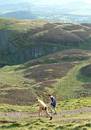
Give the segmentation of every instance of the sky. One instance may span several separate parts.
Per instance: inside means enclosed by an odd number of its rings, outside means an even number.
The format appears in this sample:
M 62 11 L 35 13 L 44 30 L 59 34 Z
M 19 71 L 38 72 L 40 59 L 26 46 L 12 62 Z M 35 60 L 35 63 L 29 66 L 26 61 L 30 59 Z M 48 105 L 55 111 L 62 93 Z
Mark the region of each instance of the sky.
M 32 1 L 36 2 L 40 2 L 40 4 L 47 4 L 45 3 L 49 4 L 53 4 L 51 5 L 55 4 L 53 5 L 58 4 L 63 5 L 68 4 L 72 2 L 73 3 L 77 2 L 80 3 L 91 4 L 91 0 L 32 0 Z M 31 0 L 26 0 L 26 1 L 30 1 Z
M 16 9 L 17 10 L 24 8 L 25 8 L 24 4 L 23 4 L 22 8 L 20 3 L 30 3 L 27 5 L 29 5 L 36 8 L 47 6 L 45 7 L 52 7 L 56 8 L 55 7 L 57 8 L 57 6 L 61 8 L 65 8 L 72 9 L 71 13 L 74 14 L 80 14 L 84 15 L 85 14 L 89 14 L 87 15 L 91 14 L 91 0 L 6 0 L 8 1 L 4 0 L 0 0 L 0 12 L 6 12 L 11 11 Z M 16 7 L 17 5 L 18 3 L 18 7 Z M 27 9 L 27 6 L 26 7 Z
M 60 4 L 61 5 L 73 2 L 83 3 L 87 4 L 91 4 L 91 0 L 6 0 L 8 1 L 4 0 L 0 0 L 0 4 L 14 3 L 28 2 L 31 3 L 32 2 L 42 4 L 52 4 L 50 5 L 56 4 Z

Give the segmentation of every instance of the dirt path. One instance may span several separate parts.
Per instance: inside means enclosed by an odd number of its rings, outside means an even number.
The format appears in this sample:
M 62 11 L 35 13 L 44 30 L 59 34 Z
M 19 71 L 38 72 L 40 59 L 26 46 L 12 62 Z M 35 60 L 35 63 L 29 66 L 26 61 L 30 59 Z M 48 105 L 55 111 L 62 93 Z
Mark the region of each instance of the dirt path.
M 71 122 L 75 121 L 75 122 L 79 121 L 78 122 L 82 120 L 90 120 L 91 122 L 91 107 L 86 107 L 82 108 L 73 110 L 63 110 L 59 113 L 56 114 L 58 115 L 53 115 L 54 119 L 53 117 L 54 122 L 56 118 L 58 121 Z M 35 118 L 33 119 L 38 118 L 38 113 L 23 112 L 6 112 L 8 113 L 4 112 L 0 112 L 0 117 L 3 118 L 7 118 L 14 121 L 20 120 L 26 118 Z M 89 115 L 84 117 L 82 118 L 83 117 L 78 117 L 76 116 L 80 114 L 86 114 Z M 6 122 L 4 121 L 0 121 L 1 122 Z M 13 122 L 11 121 L 10 121 L 11 123 Z
M 83 108 L 72 110 L 64 110 L 59 114 L 62 115 L 66 115 L 64 114 L 68 115 L 67 114 L 71 115 L 75 115 L 84 113 L 88 113 L 91 112 L 91 107 L 83 107 Z

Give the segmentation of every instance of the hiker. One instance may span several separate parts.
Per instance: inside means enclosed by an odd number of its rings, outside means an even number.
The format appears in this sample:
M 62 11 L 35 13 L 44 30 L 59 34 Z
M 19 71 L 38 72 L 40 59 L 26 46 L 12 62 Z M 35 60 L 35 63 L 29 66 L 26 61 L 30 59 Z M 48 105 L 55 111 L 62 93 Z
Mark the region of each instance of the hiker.
M 47 106 L 42 100 L 38 99 L 37 100 L 39 104 L 39 116 L 40 116 L 42 111 L 46 111 L 45 112 L 48 117 L 50 117 L 50 120 L 52 120 L 52 116 L 51 115 L 48 111 L 48 107 Z
M 55 114 L 57 114 L 56 111 L 56 98 L 53 96 L 49 94 L 50 101 L 51 111 L 52 112 Z

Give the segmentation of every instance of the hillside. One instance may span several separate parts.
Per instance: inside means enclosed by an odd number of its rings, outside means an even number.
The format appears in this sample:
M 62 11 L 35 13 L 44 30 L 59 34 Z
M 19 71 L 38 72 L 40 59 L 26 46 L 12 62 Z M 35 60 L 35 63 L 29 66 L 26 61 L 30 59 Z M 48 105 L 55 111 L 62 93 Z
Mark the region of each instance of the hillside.
M 85 77 L 90 73 L 85 73 L 84 67 L 87 66 L 86 71 L 90 69 L 88 66 L 90 64 L 91 58 L 90 59 L 91 53 L 90 51 L 91 47 L 91 24 L 86 24 L 54 23 L 50 23 L 46 21 L 38 21 L 20 20 L 22 21 L 16 20 L 10 20 L 0 19 L 0 67 L 1 65 L 0 72 L 0 93 L 1 91 L 0 100 L 1 103 L 20 104 L 22 105 L 27 104 L 33 104 L 36 100 L 36 96 L 40 96 L 40 94 L 46 98 L 48 93 L 52 92 L 56 95 L 58 99 L 62 97 L 63 99 L 73 97 L 71 98 L 76 98 L 86 96 L 90 96 L 91 93 L 90 88 L 90 81 L 89 77 Z M 87 82 L 84 81 L 88 78 Z
M 81 78 L 80 74 L 81 69 L 91 63 L 91 52 L 89 51 L 75 49 L 71 50 L 73 49 L 70 50 L 66 50 L 61 52 L 56 52 L 56 53 L 45 56 L 42 57 L 37 59 L 31 60 L 23 64 L 11 66 L 6 66 L 1 68 L 0 71 L 0 94 L 1 92 L 0 98 L 0 102 L 3 103 L 16 104 L 23 105 L 28 104 L 26 105 L 32 104 L 36 101 L 36 97 L 39 96 L 43 97 L 44 99 L 48 99 L 48 93 L 54 93 L 59 101 L 60 101 L 60 97 L 62 99 L 73 98 L 77 98 L 87 96 L 87 97 L 91 95 L 91 91 L 89 86 L 88 88 L 88 83 L 90 87 L 90 83 L 91 85 L 90 78 L 88 82 L 84 82 L 84 77 L 82 81 Z
M 0 61 L 0 65 L 2 66 L 7 65 L 18 64 L 23 63 L 29 60 L 43 56 L 59 51 L 67 49 L 90 49 L 91 47 L 90 40 L 91 42 L 91 28 L 90 24 L 77 24 L 64 23 L 66 24 L 60 23 L 50 23 L 46 21 L 38 21 L 20 20 L 22 21 L 14 20 L 15 19 L 11 20 L 0 19 Z
M 35 21 L 23 20 L 19 21 L 14 19 L 10 20 L 6 19 L 0 19 L 0 130 L 6 130 L 11 129 L 20 130 L 24 129 L 25 130 L 33 130 L 37 129 L 42 130 L 91 130 L 91 25 L 86 23 L 85 24 L 57 23 L 50 23 L 46 21 L 39 20 Z M 49 103 L 49 99 L 48 94 L 54 94 L 57 100 L 57 115 L 52 115 L 54 120 L 49 121 L 49 118 L 45 118 L 43 114 L 39 119 L 38 112 L 38 103 L 36 99 L 38 97 L 42 99 L 47 103 Z M 49 104 L 48 105 L 48 109 L 50 113 Z

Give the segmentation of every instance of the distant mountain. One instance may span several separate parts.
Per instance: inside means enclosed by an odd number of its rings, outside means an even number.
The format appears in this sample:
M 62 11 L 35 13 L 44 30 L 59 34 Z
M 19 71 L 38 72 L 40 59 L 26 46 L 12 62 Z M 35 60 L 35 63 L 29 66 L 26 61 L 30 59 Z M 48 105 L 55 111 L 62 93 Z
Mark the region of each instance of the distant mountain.
M 50 11 L 49 13 L 45 12 L 43 12 L 39 11 L 39 12 L 28 11 L 24 10 L 26 11 L 20 10 L 22 11 L 17 11 L 5 13 L 0 15 L 0 17 L 5 18 L 9 18 L 24 19 L 42 19 L 56 22 L 59 21 L 66 23 L 75 23 L 73 22 L 82 23 L 91 23 L 91 15 L 83 15 L 85 16 L 81 15 L 69 14 L 61 14 L 57 12 L 58 11 L 52 12 Z
M 31 12 L 27 11 L 17 11 L 15 12 L 11 12 L 0 15 L 0 17 L 6 18 L 10 18 L 23 19 L 35 19 L 36 18 Z

